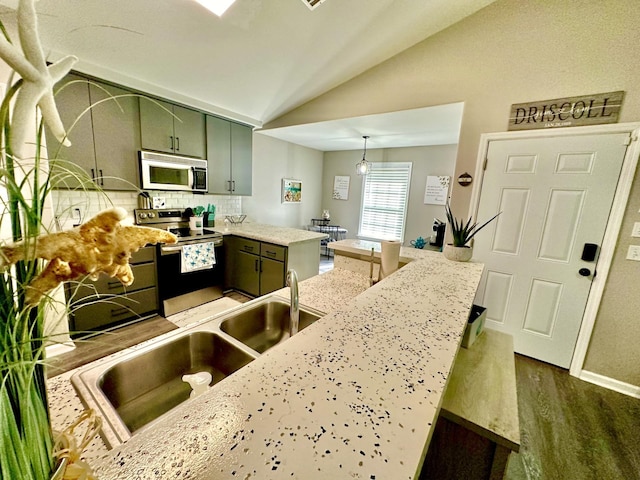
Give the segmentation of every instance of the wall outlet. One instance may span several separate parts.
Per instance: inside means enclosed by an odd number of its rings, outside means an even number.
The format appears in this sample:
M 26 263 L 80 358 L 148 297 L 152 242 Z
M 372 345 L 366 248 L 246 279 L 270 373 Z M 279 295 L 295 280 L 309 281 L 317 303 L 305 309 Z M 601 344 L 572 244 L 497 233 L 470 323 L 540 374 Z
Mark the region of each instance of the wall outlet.
M 640 237 L 640 222 L 635 222 L 632 231 L 631 236 L 634 237 Z
M 628 249 L 627 257 L 625 258 L 629 260 L 640 261 L 640 245 L 630 245 Z
M 165 197 L 153 197 L 153 202 L 152 200 L 153 206 L 153 208 L 156 209 L 165 208 L 166 203 L 165 201 Z

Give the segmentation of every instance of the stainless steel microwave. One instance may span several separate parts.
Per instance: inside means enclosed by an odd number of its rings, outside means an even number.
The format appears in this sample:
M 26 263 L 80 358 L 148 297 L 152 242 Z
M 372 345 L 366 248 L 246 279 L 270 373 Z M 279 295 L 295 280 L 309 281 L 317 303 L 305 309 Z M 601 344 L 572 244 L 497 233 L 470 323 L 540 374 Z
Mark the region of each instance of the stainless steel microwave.
M 203 160 L 145 151 L 140 151 L 141 189 L 203 192 L 207 192 L 207 161 Z

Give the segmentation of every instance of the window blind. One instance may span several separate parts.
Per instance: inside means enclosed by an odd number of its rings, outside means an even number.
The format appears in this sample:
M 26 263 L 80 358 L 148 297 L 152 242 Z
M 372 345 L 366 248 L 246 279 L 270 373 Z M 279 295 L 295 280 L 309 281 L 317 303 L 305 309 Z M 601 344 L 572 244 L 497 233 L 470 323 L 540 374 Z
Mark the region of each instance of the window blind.
M 370 173 L 364 177 L 364 183 L 358 236 L 378 240 L 398 240 L 403 241 L 410 184 L 412 163 L 407 161 L 400 163 L 372 163 Z

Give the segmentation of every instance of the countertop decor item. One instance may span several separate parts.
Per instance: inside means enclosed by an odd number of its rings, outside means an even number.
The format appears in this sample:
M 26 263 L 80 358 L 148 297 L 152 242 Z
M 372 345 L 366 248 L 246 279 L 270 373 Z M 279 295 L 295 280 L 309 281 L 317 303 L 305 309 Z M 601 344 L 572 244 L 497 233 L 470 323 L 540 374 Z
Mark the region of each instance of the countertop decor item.
M 245 219 L 246 219 L 246 215 L 226 215 L 224 220 L 228 220 L 230 224 L 238 225 L 242 224 Z
M 454 216 L 448 203 L 445 207 L 446 211 L 447 220 L 450 226 L 453 239 L 453 244 L 448 244 L 444 247 L 443 252 L 445 257 L 450 260 L 463 262 L 468 261 L 472 258 L 473 253 L 471 245 L 468 244 L 476 234 L 491 222 L 499 216 L 502 212 L 500 212 L 478 227 L 477 222 L 472 224 L 472 216 L 466 222 L 462 219 L 458 219 Z
M 426 240 L 422 237 L 421 236 L 414 240 L 411 240 L 410 242 L 411 246 L 412 246 L 419 249 L 423 249 L 426 244 Z

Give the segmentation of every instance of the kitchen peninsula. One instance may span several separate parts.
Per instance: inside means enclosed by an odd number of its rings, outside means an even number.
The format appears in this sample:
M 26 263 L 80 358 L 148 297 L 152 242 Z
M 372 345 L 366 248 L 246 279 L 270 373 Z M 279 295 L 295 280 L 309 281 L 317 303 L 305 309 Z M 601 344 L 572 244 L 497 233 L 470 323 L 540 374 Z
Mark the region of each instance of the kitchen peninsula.
M 421 251 L 418 258 L 374 286 L 357 295 L 367 278 L 354 273 L 338 270 L 329 277 L 310 278 L 307 283 L 315 284 L 320 297 L 324 282 L 327 296 L 334 306 L 333 311 L 289 340 L 270 350 L 199 397 L 179 406 L 160 422 L 137 434 L 115 450 L 89 459 L 100 479 L 141 478 L 285 478 L 415 478 L 422 464 L 482 270 L 482 264 L 449 262 L 438 253 Z M 334 296 L 341 280 L 351 279 L 355 297 L 349 299 Z
M 287 267 L 295 269 L 300 280 L 317 275 L 319 268 L 320 241 L 328 236 L 326 234 L 300 229 L 248 222 L 244 222 L 240 224 L 232 224 L 222 227 L 215 227 L 213 230 L 224 235 L 226 240 L 229 236 L 234 236 L 280 246 L 287 248 Z
M 451 369 L 482 270 L 482 265 L 450 263 L 437 253 L 425 252 L 429 258 L 411 263 L 279 346 L 271 350 L 219 384 L 206 394 L 178 408 L 163 422 L 135 436 L 96 465 L 101 478 L 153 478 L 159 471 L 163 477 L 186 476 L 190 478 L 265 478 L 276 475 L 289 478 L 413 478 L 420 466 L 428 444 L 448 375 Z

